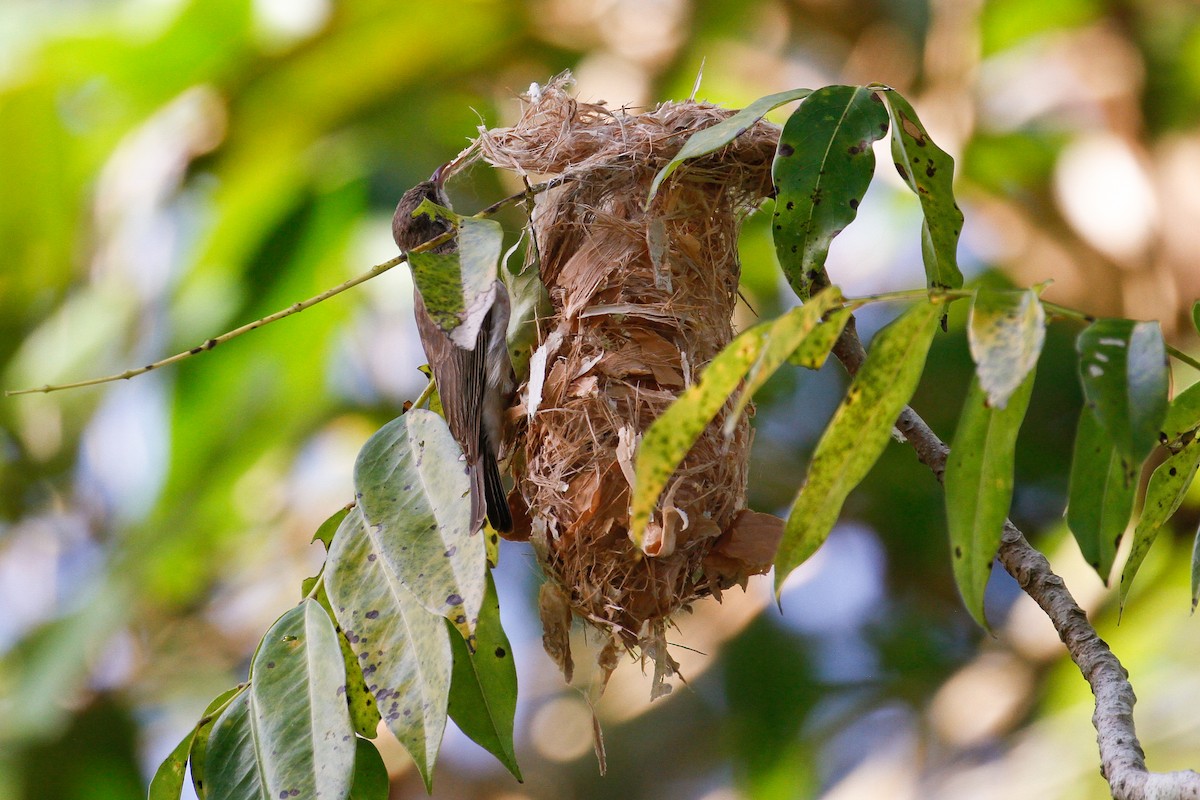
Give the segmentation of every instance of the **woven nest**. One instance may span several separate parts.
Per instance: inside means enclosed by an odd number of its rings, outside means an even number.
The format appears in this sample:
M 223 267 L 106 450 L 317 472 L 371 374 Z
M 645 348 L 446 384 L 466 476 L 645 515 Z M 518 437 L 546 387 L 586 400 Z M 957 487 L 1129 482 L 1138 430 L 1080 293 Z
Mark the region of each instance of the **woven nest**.
M 692 134 L 729 117 L 734 111 L 695 101 L 667 103 L 639 116 L 570 97 L 569 77 L 561 76 L 529 100 L 522 117 L 515 127 L 482 131 L 476 145 L 487 162 L 522 175 L 561 176 L 567 180 L 538 196 L 531 223 L 537 247 L 529 247 L 528 265 L 537 265 L 550 299 L 551 313 L 540 320 L 530 379 L 520 393 L 524 410 L 512 438 L 513 505 L 528 512 L 529 533 L 549 580 L 541 601 L 547 648 L 570 679 L 571 660 L 567 638 L 572 611 L 609 635 L 601 661 L 611 671 L 617 646 L 640 650 L 671 672 L 662 634 L 671 615 L 700 597 L 719 592 L 769 568 L 780 531 L 777 519 L 744 511 L 751 431 L 745 413 L 727 438 L 722 431 L 728 405 L 702 436 L 667 486 L 651 524 L 644 551 L 628 539 L 634 454 L 641 434 L 730 340 L 739 278 L 738 237 L 743 217 L 771 192 L 770 168 L 778 137 L 777 127 L 761 121 L 717 153 L 687 162 L 666 181 L 648 209 L 644 207 L 652 179 Z

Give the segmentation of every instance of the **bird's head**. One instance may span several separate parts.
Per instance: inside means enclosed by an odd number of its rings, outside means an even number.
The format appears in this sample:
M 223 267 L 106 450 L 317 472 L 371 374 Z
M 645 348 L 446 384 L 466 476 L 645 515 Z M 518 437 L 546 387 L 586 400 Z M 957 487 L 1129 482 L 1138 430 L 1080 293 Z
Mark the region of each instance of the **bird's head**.
M 392 221 L 392 231 L 395 242 L 402 251 L 406 252 L 452 229 L 451 223 L 442 218 L 432 218 L 428 215 L 420 214 L 414 217 L 414 213 L 426 199 L 449 209 L 449 199 L 444 190 L 444 184 L 450 172 L 451 162 L 437 168 L 430 178 L 412 187 L 403 194 L 398 203 Z M 434 249 L 440 251 L 453 244 L 449 242 Z

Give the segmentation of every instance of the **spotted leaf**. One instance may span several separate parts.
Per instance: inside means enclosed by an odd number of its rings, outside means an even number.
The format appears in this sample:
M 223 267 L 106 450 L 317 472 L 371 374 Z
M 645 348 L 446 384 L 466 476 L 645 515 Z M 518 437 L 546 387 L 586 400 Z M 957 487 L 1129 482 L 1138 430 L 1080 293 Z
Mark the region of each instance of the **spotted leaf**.
M 410 753 L 429 789 L 433 771 L 445 727 L 452 661 L 450 643 L 444 621 L 424 607 L 400 579 L 391 560 L 387 558 L 377 533 L 364 524 L 360 510 L 355 509 L 347 516 L 334 539 L 327 564 L 326 585 L 333 611 L 358 661 L 368 689 L 386 725 Z
M 814 91 L 789 118 L 782 132 L 771 172 L 777 192 L 773 224 L 774 242 L 778 259 L 791 286 L 803 300 L 828 283 L 824 267 L 832 239 L 856 218 L 857 208 L 874 174 L 875 158 L 872 144 L 888 132 L 888 115 L 878 95 L 865 87 L 831 86 Z

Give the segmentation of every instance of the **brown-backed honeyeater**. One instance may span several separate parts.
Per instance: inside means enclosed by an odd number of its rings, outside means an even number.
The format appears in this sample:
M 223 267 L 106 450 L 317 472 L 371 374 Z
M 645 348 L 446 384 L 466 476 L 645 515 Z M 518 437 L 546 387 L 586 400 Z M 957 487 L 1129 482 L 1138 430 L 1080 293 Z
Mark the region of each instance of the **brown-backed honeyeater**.
M 481 528 L 485 515 L 495 530 L 510 531 L 513 524 L 497 462 L 502 436 L 503 414 L 516 382 L 505 338 L 511 307 L 503 282 L 495 281 L 493 299 L 471 350 L 459 345 L 430 317 L 420 292 L 414 286 L 414 304 L 419 335 L 435 381 L 449 429 L 465 454 L 470 483 L 472 530 Z M 453 229 L 450 221 L 423 214 L 413 217 L 413 213 L 425 199 L 447 208 L 451 207 L 443 187 L 448 165 L 443 165 L 427 180 L 406 191 L 398 203 L 392 222 L 393 237 L 403 253 Z M 453 238 L 431 250 L 436 253 L 454 252 L 458 244 Z

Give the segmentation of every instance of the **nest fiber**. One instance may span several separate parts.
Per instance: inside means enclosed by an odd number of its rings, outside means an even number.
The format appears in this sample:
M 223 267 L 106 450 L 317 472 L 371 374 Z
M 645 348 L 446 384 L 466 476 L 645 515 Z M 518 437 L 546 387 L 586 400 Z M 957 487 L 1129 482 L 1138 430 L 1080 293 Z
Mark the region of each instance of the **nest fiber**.
M 538 195 L 531 222 L 536 247 L 528 247 L 528 264 L 536 264 L 550 300 L 551 313 L 538 321 L 537 344 L 510 448 L 515 482 L 513 504 L 528 508 L 529 533 L 551 584 L 542 606 L 558 631 L 567 607 L 621 644 L 662 660 L 663 630 L 671 615 L 701 596 L 716 593 L 770 566 L 779 529 L 744 509 L 751 430 L 744 414 L 728 437 L 722 431 L 729 405 L 715 418 L 670 481 L 653 518 L 644 550 L 630 542 L 628 526 L 634 455 L 642 433 L 730 340 L 739 276 L 737 244 L 742 218 L 771 191 L 770 169 L 779 129 L 761 121 L 717 153 L 687 162 L 665 182 L 647 209 L 650 182 L 692 134 L 727 118 L 734 112 L 701 102 L 672 102 L 638 115 L 573 99 L 562 77 L 531 96 L 515 127 L 482 131 L 476 144 L 486 162 L 524 176 L 564 178 L 559 185 Z M 563 647 L 560 636 L 547 627 L 547 650 Z M 569 672 L 569 651 L 556 659 Z

